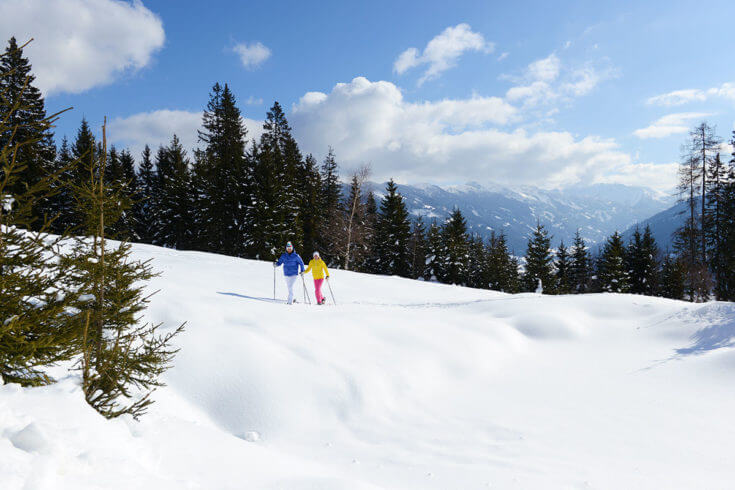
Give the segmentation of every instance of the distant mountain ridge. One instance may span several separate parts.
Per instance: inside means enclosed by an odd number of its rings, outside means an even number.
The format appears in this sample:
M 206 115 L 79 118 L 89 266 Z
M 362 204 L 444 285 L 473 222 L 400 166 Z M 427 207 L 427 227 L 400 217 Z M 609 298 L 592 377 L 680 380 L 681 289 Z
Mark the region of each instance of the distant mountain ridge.
M 404 196 L 407 207 L 413 217 L 423 216 L 429 224 L 433 218 L 442 223 L 456 206 L 461 210 L 467 221 L 469 231 L 488 238 L 492 230 L 505 232 L 510 247 L 518 256 L 525 253 L 528 233 L 535 228 L 537 220 L 547 227 L 553 237 L 552 246 L 556 248 L 561 240 L 570 245 L 578 228 L 592 249 L 616 230 L 621 232 L 671 207 L 674 201 L 672 197 L 649 188 L 612 184 L 579 185 L 559 190 L 548 190 L 527 186 L 513 188 L 499 185 L 484 185 L 471 182 L 463 185 L 441 186 L 430 184 L 398 185 L 399 192 Z M 378 198 L 384 194 L 385 184 L 370 183 L 370 187 Z

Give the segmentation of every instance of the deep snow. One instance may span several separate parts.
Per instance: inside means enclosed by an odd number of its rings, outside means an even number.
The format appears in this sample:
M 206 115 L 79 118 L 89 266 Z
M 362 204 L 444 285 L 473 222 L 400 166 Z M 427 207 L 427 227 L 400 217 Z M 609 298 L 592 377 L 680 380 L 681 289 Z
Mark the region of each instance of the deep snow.
M 0 386 L 0 489 L 295 489 L 656 488 L 732 488 L 735 477 L 735 305 L 719 303 L 697 305 L 661 299 L 614 294 L 552 297 L 531 294 L 515 295 L 339 271 L 331 275 L 338 306 L 287 305 L 272 301 L 273 271 L 269 263 L 135 245 L 135 256 L 154 259 L 153 266 L 164 274 L 149 284 L 156 291 L 147 317 L 173 328 L 186 319 L 188 327 L 178 340 L 181 350 L 150 413 L 138 422 L 123 418 L 108 422 L 86 406 L 72 374 L 50 387 L 23 390 L 16 385 Z M 279 298 L 285 293 L 279 271 Z

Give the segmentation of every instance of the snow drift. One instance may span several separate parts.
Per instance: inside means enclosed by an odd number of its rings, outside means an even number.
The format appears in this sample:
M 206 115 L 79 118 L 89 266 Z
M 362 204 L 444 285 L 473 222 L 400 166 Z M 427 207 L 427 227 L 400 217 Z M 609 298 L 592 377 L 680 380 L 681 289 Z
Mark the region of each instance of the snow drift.
M 75 375 L 65 375 L 57 385 L 30 390 L 11 385 L 0 386 L 0 489 L 217 489 L 646 488 L 727 488 L 735 479 L 735 391 L 735 306 L 721 303 L 695 305 L 656 298 L 612 294 L 577 296 L 514 295 L 340 271 L 331 274 L 337 306 L 286 305 L 272 299 L 273 271 L 269 263 L 135 245 L 135 256 L 150 259 L 162 275 L 150 284 L 151 290 L 161 289 L 148 310 L 149 320 L 174 328 L 185 319 L 189 327 L 177 340 L 181 350 L 150 413 L 139 423 L 126 418 L 106 421 L 85 405 Z M 279 272 L 279 297 L 285 292 Z

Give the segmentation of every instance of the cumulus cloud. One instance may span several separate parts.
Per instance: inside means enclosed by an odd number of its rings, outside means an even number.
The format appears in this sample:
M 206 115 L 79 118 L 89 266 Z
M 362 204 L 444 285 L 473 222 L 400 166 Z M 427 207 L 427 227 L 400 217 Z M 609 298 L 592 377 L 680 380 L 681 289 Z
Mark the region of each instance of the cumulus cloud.
M 119 117 L 112 120 L 108 123 L 108 139 L 121 148 L 129 148 L 137 159 L 147 143 L 155 153 L 159 145 L 168 145 L 174 133 L 177 135 L 183 146 L 191 156 L 192 150 L 198 147 L 198 130 L 201 129 L 202 113 L 179 110 L 158 110 L 149 112 L 139 113 L 126 117 Z M 244 119 L 245 126 L 248 130 L 248 139 L 259 138 L 262 133 L 262 122 L 250 119 Z
M 614 76 L 615 72 L 612 68 L 606 66 L 601 68 L 590 62 L 582 66 L 572 67 L 564 67 L 557 54 L 553 53 L 548 56 L 530 63 L 520 76 L 504 75 L 500 77 L 515 83 L 506 93 L 506 97 L 509 101 L 523 104 L 526 108 L 536 106 L 541 104 L 568 100 L 589 94 L 599 83 Z
M 250 44 L 244 43 L 237 44 L 233 49 L 234 52 L 238 54 L 243 65 L 247 69 L 253 69 L 257 68 L 272 55 L 271 50 L 260 42 L 255 42 Z
M 3 0 L 0 4 L 0 36 L 4 41 L 14 35 L 20 43 L 33 37 L 35 41 L 27 48 L 26 53 L 32 63 L 37 85 L 46 95 L 63 92 L 78 93 L 94 87 L 111 83 L 121 75 L 141 69 L 149 64 L 154 53 L 163 47 L 165 36 L 163 26 L 159 17 L 149 10 L 139 0 L 131 3 L 115 0 Z
M 692 120 L 702 119 L 713 115 L 706 113 L 697 113 L 690 112 L 686 113 L 676 113 L 667 115 L 662 117 L 647 127 L 636 130 L 632 133 L 640 139 L 663 138 L 676 134 L 682 134 L 688 132 L 690 128 Z
M 697 102 L 703 102 L 712 98 L 723 98 L 735 102 L 735 83 L 724 83 L 718 87 L 714 87 L 707 89 L 688 89 L 678 90 L 651 97 L 646 102 L 647 104 L 668 107 L 683 105 L 688 103 Z
M 463 23 L 447 28 L 428 42 L 422 53 L 416 48 L 409 48 L 401 53 L 394 62 L 394 71 L 400 75 L 412 68 L 422 65 L 428 65 L 425 72 L 419 80 L 419 85 L 429 80 L 436 78 L 445 71 L 455 66 L 462 54 L 467 51 L 476 51 L 490 53 L 494 51 L 494 44 L 485 40 L 482 34 L 474 32 L 468 24 Z
M 614 140 L 591 136 L 579 139 L 567 132 L 528 132 L 522 129 L 506 130 L 498 128 L 517 120 L 517 110 L 498 97 L 477 97 L 461 100 L 415 103 L 405 101 L 400 90 L 394 84 L 384 81 L 372 82 L 360 76 L 348 83 L 337 84 L 329 94 L 314 92 L 306 94 L 294 107 L 290 119 L 299 142 L 309 152 L 322 155 L 329 144 L 333 146 L 346 173 L 363 163 L 371 163 L 376 179 L 397 178 L 407 182 L 426 181 L 429 174 L 437 182 L 476 180 L 516 184 L 532 184 L 549 187 L 575 183 L 583 179 L 589 181 L 612 170 L 630 164 L 630 156 L 620 151 Z

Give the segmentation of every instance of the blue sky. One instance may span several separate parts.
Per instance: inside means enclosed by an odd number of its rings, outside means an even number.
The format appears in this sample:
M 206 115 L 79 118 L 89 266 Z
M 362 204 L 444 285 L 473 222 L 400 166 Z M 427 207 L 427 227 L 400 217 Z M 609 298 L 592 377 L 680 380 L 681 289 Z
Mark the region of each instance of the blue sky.
M 716 125 L 721 136 L 730 137 L 735 105 L 735 65 L 732 60 L 734 2 L 714 1 L 696 5 L 691 2 L 452 2 L 440 1 L 302 2 L 167 1 L 121 2 L 110 0 L 0 0 L 0 36 L 37 39 L 27 51 L 50 110 L 74 106 L 58 125 L 57 133 L 73 136 L 83 115 L 97 128 L 105 114 L 110 120 L 110 138 L 138 152 L 145 141 L 156 147 L 176 132 L 190 148 L 195 144 L 196 127 L 213 82 L 227 82 L 233 88 L 253 137 L 271 102 L 278 100 L 286 109 L 302 148 L 321 157 L 332 144 L 346 174 L 360 164 L 370 164 L 376 180 L 393 176 L 402 181 L 448 183 L 472 181 L 551 187 L 598 182 L 618 182 L 668 188 L 673 184 L 675 165 L 688 128 L 705 119 Z

